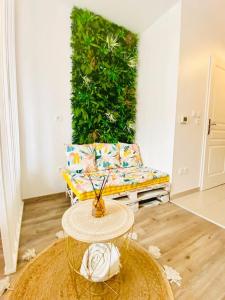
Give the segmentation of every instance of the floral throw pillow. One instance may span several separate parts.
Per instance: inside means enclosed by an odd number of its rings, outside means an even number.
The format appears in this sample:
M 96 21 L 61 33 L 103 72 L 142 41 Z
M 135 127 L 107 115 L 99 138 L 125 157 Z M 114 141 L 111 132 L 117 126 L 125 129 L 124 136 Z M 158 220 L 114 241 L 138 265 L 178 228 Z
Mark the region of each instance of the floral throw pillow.
M 96 161 L 96 165 L 98 170 L 110 169 L 119 167 L 120 166 L 119 157 L 119 151 L 118 144 L 112 144 L 100 143 L 96 143 L 95 145 Z
M 80 173 L 91 172 L 96 171 L 95 156 L 94 149 L 92 145 L 87 145 L 89 144 L 80 145 L 72 144 L 70 145 L 66 145 L 67 166 L 69 170 L 74 172 L 76 173 Z
M 143 165 L 140 153 L 139 147 L 137 144 L 133 144 L 119 143 L 120 155 L 120 163 L 121 167 L 127 168 L 130 167 L 139 167 Z

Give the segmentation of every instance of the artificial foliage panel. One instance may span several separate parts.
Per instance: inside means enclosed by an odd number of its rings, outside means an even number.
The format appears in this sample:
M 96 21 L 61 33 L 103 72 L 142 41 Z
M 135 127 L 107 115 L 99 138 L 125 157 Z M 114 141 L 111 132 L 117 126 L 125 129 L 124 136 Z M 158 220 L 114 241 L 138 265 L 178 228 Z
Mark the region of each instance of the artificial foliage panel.
M 136 87 L 137 65 L 137 47 L 138 39 L 137 35 L 87 10 L 79 9 L 75 7 L 72 11 L 71 18 L 72 23 L 71 27 L 72 33 L 71 39 L 72 55 L 72 95 L 71 99 L 72 109 L 72 124 L 73 134 L 72 139 L 74 143 L 82 144 L 86 143 L 101 142 L 109 143 L 124 142 L 130 143 L 134 141 L 135 129 L 136 105 Z

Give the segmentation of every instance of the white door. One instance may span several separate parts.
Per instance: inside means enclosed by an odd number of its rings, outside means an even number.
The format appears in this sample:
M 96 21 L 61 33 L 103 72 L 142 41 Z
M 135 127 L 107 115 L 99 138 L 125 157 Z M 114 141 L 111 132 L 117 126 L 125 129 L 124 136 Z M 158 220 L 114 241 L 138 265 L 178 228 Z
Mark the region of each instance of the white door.
M 208 95 L 208 106 L 207 133 L 205 141 L 205 150 L 203 172 L 202 189 L 208 189 L 225 183 L 225 62 L 217 59 L 211 59 L 210 68 L 209 92 Z

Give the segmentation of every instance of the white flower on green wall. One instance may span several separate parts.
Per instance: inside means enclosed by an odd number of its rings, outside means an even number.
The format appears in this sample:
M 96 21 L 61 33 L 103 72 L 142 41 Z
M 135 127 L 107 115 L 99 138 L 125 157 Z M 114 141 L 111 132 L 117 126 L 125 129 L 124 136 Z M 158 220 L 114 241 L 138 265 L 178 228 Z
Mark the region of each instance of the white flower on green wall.
M 130 58 L 128 62 L 128 66 L 132 68 L 136 68 L 137 62 L 135 58 Z
M 89 79 L 87 75 L 86 75 L 82 77 L 83 79 L 83 81 L 85 85 L 89 85 L 91 81 L 90 77 Z
M 115 116 L 111 113 L 106 113 L 106 116 L 111 123 L 115 123 L 116 121 L 116 120 Z
M 134 131 L 135 129 L 135 123 L 129 122 L 127 126 L 128 131 Z
M 113 37 L 111 34 L 110 36 L 108 35 L 106 39 L 107 45 L 109 49 L 109 50 L 113 50 L 114 48 L 119 46 L 119 43 L 117 41 L 117 37 Z

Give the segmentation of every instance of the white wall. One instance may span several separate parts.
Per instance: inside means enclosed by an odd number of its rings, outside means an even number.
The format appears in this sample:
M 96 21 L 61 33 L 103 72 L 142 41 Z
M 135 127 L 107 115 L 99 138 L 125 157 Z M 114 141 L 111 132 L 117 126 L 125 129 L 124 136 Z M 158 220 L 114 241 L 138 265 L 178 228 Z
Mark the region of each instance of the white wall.
M 140 146 L 145 164 L 166 171 L 172 176 L 173 152 L 175 121 L 178 73 L 180 37 L 180 21 L 181 5 L 178 3 L 166 13 L 157 20 L 154 24 L 141 34 L 139 53 L 138 101 L 137 110 L 137 132 L 136 139 Z
M 21 148 L 22 160 L 21 164 L 22 172 L 22 197 L 26 198 L 61 192 L 64 190 L 64 184 L 58 168 L 65 165 L 64 144 L 71 141 L 70 93 L 70 15 L 72 6 L 65 1 L 57 0 L 40 1 L 20 0 L 17 4 L 16 18 L 17 62 L 18 93 L 19 99 Z
M 202 1 L 198 0 L 182 0 L 182 7 L 181 42 L 180 60 L 179 83 L 177 104 L 176 125 L 176 130 L 174 148 L 173 181 L 173 194 L 194 188 L 199 187 L 200 183 L 201 160 L 202 150 L 203 128 L 205 109 L 209 57 L 213 54 L 220 57 L 225 57 L 225 4 L 224 0 L 206 0 L 203 5 Z M 183 125 L 179 124 L 179 119 L 181 115 L 186 115 L 190 118 L 188 125 Z M 192 116 L 192 112 L 199 114 L 200 118 L 199 124 L 196 124 L 196 118 Z M 187 174 L 179 175 L 180 168 L 187 168 Z
M 93 0 L 69 0 L 82 8 L 87 8 L 113 21 L 117 24 L 122 25 L 135 32 L 142 32 L 151 25 L 164 13 L 175 4 L 179 0 L 138 0 Z

